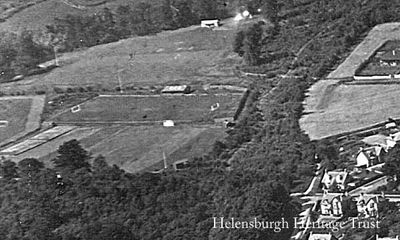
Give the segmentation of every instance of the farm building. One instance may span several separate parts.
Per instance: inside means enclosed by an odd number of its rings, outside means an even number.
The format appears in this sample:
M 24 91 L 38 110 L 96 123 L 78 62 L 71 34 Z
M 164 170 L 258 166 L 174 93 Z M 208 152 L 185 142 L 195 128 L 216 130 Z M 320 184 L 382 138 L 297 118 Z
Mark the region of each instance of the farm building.
M 209 28 L 218 27 L 220 26 L 220 21 L 217 19 L 213 19 L 209 20 L 202 20 L 201 23 L 201 27 L 205 27 Z
M 380 62 L 381 66 L 396 66 L 400 65 L 400 50 L 398 49 L 397 49 L 390 51 L 386 52 L 380 56 Z
M 311 232 L 309 237 L 308 240 L 337 240 L 336 236 L 335 238 L 331 233 L 318 234 L 314 234 Z
M 169 94 L 180 93 L 185 94 L 189 93 L 191 89 L 190 86 L 184 85 L 180 85 L 176 86 L 166 86 L 162 89 L 161 93 L 171 93 Z

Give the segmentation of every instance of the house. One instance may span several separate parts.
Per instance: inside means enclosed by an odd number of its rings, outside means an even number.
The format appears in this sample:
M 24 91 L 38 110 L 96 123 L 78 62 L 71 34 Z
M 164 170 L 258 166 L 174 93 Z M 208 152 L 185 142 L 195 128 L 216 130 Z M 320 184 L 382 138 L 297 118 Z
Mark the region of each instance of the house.
M 400 240 L 399 236 L 393 237 L 385 237 L 379 238 L 378 234 L 377 236 L 376 234 L 376 240 Z
M 201 23 L 201 27 L 205 27 L 210 28 L 219 27 L 220 25 L 220 20 L 216 19 L 212 19 L 208 20 L 202 20 Z
M 184 85 L 179 85 L 177 86 L 165 86 L 161 91 L 161 93 L 168 93 L 172 94 L 177 93 L 186 94 L 190 92 L 190 86 Z
M 349 181 L 349 174 L 347 170 L 342 170 L 344 171 L 325 171 L 324 175 L 321 181 L 322 184 L 324 189 L 331 189 L 332 187 L 336 187 L 340 190 L 345 190 Z
M 320 234 L 314 234 L 311 232 L 309 237 L 308 240 L 336 240 L 338 239 L 331 234 L 332 233 Z
M 367 218 L 372 217 L 377 217 L 378 215 L 378 209 L 379 199 L 378 195 L 369 195 L 361 194 L 360 196 L 355 199 L 356 200 L 357 210 L 359 214 L 360 215 Z
M 325 193 L 324 194 L 321 200 L 320 205 L 321 215 L 327 216 L 340 217 L 341 217 L 343 213 L 342 208 L 342 203 L 343 199 L 342 195 L 337 194 L 333 194 Z
M 372 146 L 374 147 L 362 148 L 360 149 L 356 155 L 356 160 L 357 164 L 356 167 L 367 167 L 367 168 L 378 164 L 382 162 L 381 159 L 381 155 L 383 152 L 383 148 L 380 146 Z
M 383 66 L 396 66 L 400 65 L 400 50 L 398 49 L 393 49 L 395 50 L 388 51 L 381 55 L 380 58 L 380 65 Z

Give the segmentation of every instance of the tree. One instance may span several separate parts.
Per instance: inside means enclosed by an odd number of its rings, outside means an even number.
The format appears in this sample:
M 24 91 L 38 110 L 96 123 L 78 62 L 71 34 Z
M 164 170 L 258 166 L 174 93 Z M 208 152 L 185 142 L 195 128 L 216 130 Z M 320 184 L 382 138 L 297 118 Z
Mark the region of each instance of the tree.
M 26 175 L 30 176 L 30 175 L 38 173 L 42 169 L 44 168 L 44 164 L 38 160 L 34 158 L 28 158 L 24 159 L 18 163 L 18 168 L 22 175 Z
M 244 53 L 243 48 L 243 42 L 246 36 L 245 33 L 246 32 L 240 31 L 238 32 L 237 32 L 234 40 L 233 47 L 233 51 L 237 53 L 240 57 L 242 57 Z
M 397 180 L 397 182 L 400 182 L 400 145 L 396 144 L 388 153 L 385 158 L 386 159 L 385 162 L 386 162 L 384 167 L 383 170 L 386 175 L 392 176 L 396 176 Z
M 249 29 L 246 33 L 246 35 L 243 41 L 243 55 L 245 62 L 249 65 L 254 66 L 259 64 L 260 63 L 261 53 L 262 41 L 263 31 L 263 27 L 261 27 L 265 24 L 262 22 L 258 22 L 260 23 L 255 24 L 251 27 Z
M 7 160 L 3 162 L 0 167 L 1 172 L 1 176 L 5 179 L 9 180 L 18 176 L 17 171 L 16 163 L 12 161 L 8 160 Z
M 16 49 L 17 53 L 12 67 L 17 74 L 25 74 L 28 70 L 33 68 L 42 61 L 46 60 L 47 54 L 45 49 L 34 42 L 32 32 L 24 30 L 18 38 L 18 43 Z
M 277 1 L 278 0 L 266 0 L 262 1 L 265 2 L 262 7 L 262 12 L 263 10 L 264 15 L 269 21 L 275 25 L 276 23 L 277 25 L 278 19 L 279 5 Z
M 89 160 L 91 158 L 87 151 L 82 148 L 79 142 L 75 139 L 66 142 L 58 148 L 58 154 L 57 158 L 53 159 L 53 162 L 56 168 L 62 170 L 74 170 L 82 168 L 88 168 L 90 167 Z

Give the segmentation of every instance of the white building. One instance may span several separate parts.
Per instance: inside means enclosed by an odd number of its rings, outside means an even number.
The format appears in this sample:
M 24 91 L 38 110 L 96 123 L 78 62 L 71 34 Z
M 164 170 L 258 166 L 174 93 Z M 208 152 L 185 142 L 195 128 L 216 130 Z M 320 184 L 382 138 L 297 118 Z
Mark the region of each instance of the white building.
M 213 19 L 209 20 L 202 20 L 201 23 L 201 27 L 205 27 L 210 28 L 219 27 L 220 25 L 220 21 L 217 19 Z
M 367 167 L 367 168 L 378 164 L 381 163 L 381 155 L 383 148 L 380 146 L 374 146 L 372 147 L 360 149 L 356 156 L 356 160 L 357 164 L 356 167 Z
M 378 206 L 379 200 L 377 195 L 367 195 L 361 194 L 360 196 L 356 198 L 357 206 L 357 210 L 360 215 L 367 218 L 372 217 L 377 217 L 378 215 Z

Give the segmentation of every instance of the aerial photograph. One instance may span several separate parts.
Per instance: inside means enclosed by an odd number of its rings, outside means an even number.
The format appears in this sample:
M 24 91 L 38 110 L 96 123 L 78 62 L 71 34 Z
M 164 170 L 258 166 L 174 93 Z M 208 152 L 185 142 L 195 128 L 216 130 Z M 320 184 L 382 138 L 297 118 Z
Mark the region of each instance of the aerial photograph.
M 0 240 L 400 240 L 400 0 L 0 0 Z

